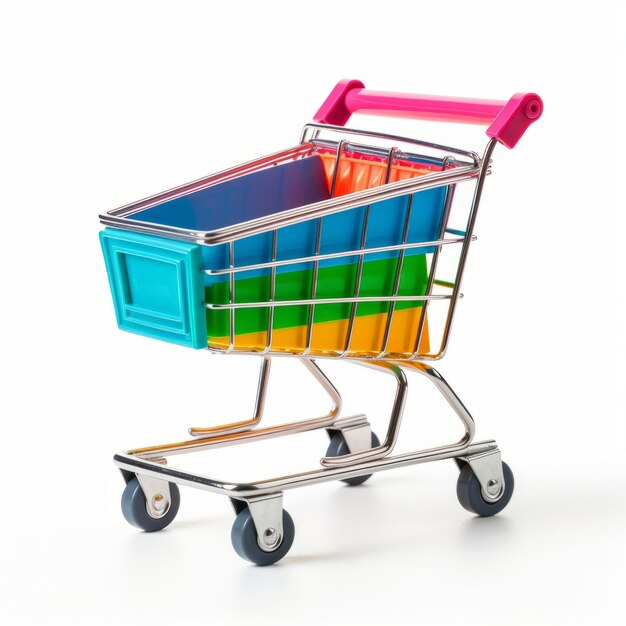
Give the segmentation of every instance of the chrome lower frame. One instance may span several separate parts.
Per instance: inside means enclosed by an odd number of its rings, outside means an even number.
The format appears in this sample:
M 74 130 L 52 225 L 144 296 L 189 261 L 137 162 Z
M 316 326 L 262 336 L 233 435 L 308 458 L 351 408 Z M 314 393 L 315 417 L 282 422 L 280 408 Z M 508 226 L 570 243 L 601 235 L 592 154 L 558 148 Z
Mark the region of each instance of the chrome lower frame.
M 332 399 L 332 407 L 326 416 L 282 425 L 257 428 L 262 416 L 269 378 L 270 356 L 263 356 L 254 418 L 248 421 L 202 431 L 209 434 L 198 438 L 199 429 L 190 430 L 195 437 L 186 441 L 131 450 L 114 456 L 114 464 L 128 477 L 137 474 L 142 486 L 146 485 L 150 493 L 167 494 L 169 482 L 200 489 L 230 497 L 236 512 L 248 506 L 257 527 L 257 540 L 262 550 L 270 551 L 279 547 L 282 534 L 282 493 L 287 490 L 445 459 L 454 459 L 459 466 L 470 464 L 481 485 L 483 496 L 487 501 L 495 502 L 503 495 L 505 489 L 499 448 L 494 440 L 474 442 L 475 426 L 474 419 L 451 387 L 437 370 L 429 364 L 421 362 L 354 362 L 391 374 L 398 383 L 385 440 L 380 446 L 371 449 L 371 430 L 365 415 L 339 418 L 341 403 L 340 395 L 312 358 L 299 358 Z M 340 457 L 320 459 L 322 467 L 308 471 L 246 483 L 226 481 L 169 467 L 166 460 L 169 456 L 227 446 L 319 429 L 343 432 L 351 454 Z M 462 439 L 450 444 L 407 453 L 392 455 L 400 429 L 408 386 L 406 372 L 418 373 L 430 380 L 447 401 L 464 426 Z M 152 500 L 149 496 L 149 513 L 155 517 L 163 513 L 153 510 Z

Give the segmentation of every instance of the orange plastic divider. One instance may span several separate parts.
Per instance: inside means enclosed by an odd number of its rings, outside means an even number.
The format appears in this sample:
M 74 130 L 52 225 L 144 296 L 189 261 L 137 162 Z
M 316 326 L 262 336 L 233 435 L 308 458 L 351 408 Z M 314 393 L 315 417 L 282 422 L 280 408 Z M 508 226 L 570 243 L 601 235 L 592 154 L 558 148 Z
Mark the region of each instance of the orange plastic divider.
M 377 157 L 350 152 L 342 154 L 339 160 L 339 166 L 333 196 L 340 196 L 376 187 L 385 184 L 388 164 L 386 160 Z M 440 170 L 439 166 L 431 166 L 413 163 L 405 160 L 394 160 L 391 166 L 391 170 L 388 183 L 395 182 L 412 178 Z M 330 190 L 335 169 L 336 153 L 332 151 L 321 150 L 317 153 L 322 159 Z
M 370 356 L 378 354 L 381 350 L 388 315 L 386 313 L 355 318 L 349 356 Z M 394 311 L 393 321 L 390 329 L 387 352 L 394 354 L 407 356 L 412 354 L 417 336 L 422 307 Z M 310 348 L 312 354 L 334 354 L 343 352 L 348 329 L 348 319 L 314 324 Z M 290 328 L 273 330 L 271 350 L 289 352 L 302 352 L 306 346 L 306 325 Z M 247 351 L 263 351 L 267 344 L 267 331 L 235 335 L 235 349 Z M 419 355 L 427 354 L 430 350 L 428 322 L 426 317 L 419 349 Z M 223 349 L 229 347 L 229 337 L 214 338 L 208 346 Z

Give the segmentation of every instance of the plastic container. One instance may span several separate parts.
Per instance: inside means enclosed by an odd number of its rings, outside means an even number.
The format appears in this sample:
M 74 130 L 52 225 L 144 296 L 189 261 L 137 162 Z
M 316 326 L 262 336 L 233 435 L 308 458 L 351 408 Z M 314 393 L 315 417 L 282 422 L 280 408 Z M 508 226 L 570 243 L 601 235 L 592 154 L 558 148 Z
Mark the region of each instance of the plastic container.
M 330 198 L 337 152 L 322 148 L 306 157 L 233 179 L 174 199 L 133 214 L 134 220 L 202 231 L 213 230 Z M 322 217 L 321 255 L 360 249 L 364 222 L 367 214 L 368 228 L 365 249 L 401 244 L 410 201 L 406 195 Z M 360 289 L 355 292 L 359 260 L 357 255 L 320 261 L 315 299 L 361 296 L 391 297 L 399 258 L 399 251 L 365 254 Z M 386 183 L 388 162 L 378 156 L 351 151 L 341 154 L 333 196 L 344 195 Z M 316 304 L 310 348 L 312 353 L 343 353 L 352 304 Z M 437 187 L 413 195 L 407 243 L 430 241 L 438 239 L 446 187 Z M 306 344 L 310 305 L 275 306 L 272 323 L 272 349 L 286 352 L 301 351 Z M 350 352 L 365 354 L 380 350 L 390 304 L 383 302 L 359 303 L 350 344 Z M 234 315 L 234 350 L 263 351 L 268 344 L 269 306 L 236 309 Z M 314 256 L 318 221 L 314 219 L 278 229 L 276 243 L 276 261 Z M 313 262 L 303 262 L 276 267 L 274 300 L 300 300 L 312 298 Z M 387 350 L 400 353 L 413 352 L 421 311 L 421 302 L 397 302 Z M 188 325 L 194 327 L 193 347 L 229 347 L 230 310 L 207 310 L 204 346 L 197 340 L 197 299 L 194 295 L 186 307 L 195 313 Z M 426 255 L 433 248 L 420 248 L 405 251 L 397 295 L 424 295 L 427 283 Z M 235 272 L 234 303 L 269 302 L 272 276 L 270 268 Z M 235 268 L 272 261 L 273 230 L 234 241 Z M 189 261 L 197 258 L 204 269 L 215 270 L 229 268 L 230 248 L 228 243 L 188 249 Z M 230 301 L 229 274 L 214 276 L 201 273 L 204 303 L 227 305 Z M 389 173 L 389 182 L 423 175 L 441 167 L 429 163 L 395 159 Z M 126 319 L 121 328 L 171 341 L 171 330 L 163 328 L 163 313 L 155 326 L 144 326 L 140 331 Z M 153 290 L 176 300 L 198 291 L 187 283 L 185 287 L 156 285 Z M 119 268 L 111 274 L 116 311 L 127 306 L 117 282 L 130 281 Z M 151 279 L 148 270 L 140 272 L 132 263 L 130 282 L 156 280 L 159 271 Z M 419 352 L 430 350 L 426 323 Z M 182 310 L 163 301 L 161 309 Z M 111 255 L 105 254 L 108 266 L 113 263 Z M 150 245 L 162 238 L 150 236 Z M 166 250 L 172 241 L 163 239 Z

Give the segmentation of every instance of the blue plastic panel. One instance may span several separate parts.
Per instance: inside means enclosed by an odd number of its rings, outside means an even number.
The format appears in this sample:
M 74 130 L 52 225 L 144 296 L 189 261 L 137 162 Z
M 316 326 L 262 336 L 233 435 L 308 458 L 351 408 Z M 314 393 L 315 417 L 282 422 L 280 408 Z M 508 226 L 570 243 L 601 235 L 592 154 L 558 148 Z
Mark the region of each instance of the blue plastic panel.
M 207 344 L 206 320 L 202 274 L 202 257 L 200 246 L 149 235 L 107 228 L 100 233 L 100 237 L 110 284 L 118 325 L 120 329 L 194 348 L 205 348 Z
M 211 231 L 304 205 L 328 199 L 329 191 L 321 157 L 315 156 L 279 165 L 223 182 L 133 214 L 132 218 L 141 221 L 178 227 L 196 231 Z
M 372 203 L 370 207 L 366 248 L 400 245 L 409 204 L 408 195 Z M 321 255 L 359 249 L 366 208 L 362 206 L 322 217 Z M 437 240 L 446 196 L 446 187 L 438 187 L 416 193 L 413 197 L 407 242 L 414 243 Z M 280 228 L 277 240 L 277 260 L 285 260 L 314 255 L 317 226 L 317 219 Z M 235 240 L 235 266 L 270 262 L 272 258 L 272 232 L 267 232 Z M 228 267 L 229 257 L 228 243 L 202 247 L 205 269 L 219 269 Z M 357 262 L 358 257 L 339 257 L 320 261 L 320 268 Z M 312 269 L 312 263 L 300 263 L 276 268 L 278 273 Z M 365 260 L 370 261 L 397 257 L 398 252 L 377 252 L 366 256 Z M 270 270 L 263 269 L 240 273 L 237 277 L 243 279 L 270 274 Z M 407 250 L 406 255 L 433 253 L 433 246 Z M 227 274 L 217 277 L 205 276 L 206 284 L 228 280 Z
M 212 230 L 310 203 L 327 199 L 329 194 L 321 157 L 314 155 L 309 157 L 263 170 L 195 192 L 134 214 L 132 219 L 201 231 Z M 366 248 L 395 245 L 400 244 L 409 204 L 409 195 L 370 204 L 368 233 Z M 446 194 L 446 186 L 417 192 L 413 197 L 407 243 L 437 240 Z M 321 254 L 326 254 L 359 248 L 363 222 L 366 209 L 362 206 L 322 218 Z M 285 260 L 314 254 L 318 220 L 316 219 L 281 228 L 277 241 L 277 260 Z M 272 257 L 272 233 L 268 232 L 235 240 L 235 266 L 269 262 Z M 228 243 L 202 247 L 205 268 L 216 269 L 228 267 L 229 258 Z M 312 264 L 305 263 L 278 267 L 277 273 L 310 269 Z M 320 267 L 356 262 L 356 257 L 322 260 Z M 377 260 L 397 256 L 397 252 L 370 254 L 365 260 Z M 269 269 L 238 274 L 239 279 L 269 274 Z M 434 249 L 430 247 L 407 250 L 406 255 L 432 253 Z M 206 284 L 228 280 L 228 276 L 224 275 L 218 278 L 205 277 Z

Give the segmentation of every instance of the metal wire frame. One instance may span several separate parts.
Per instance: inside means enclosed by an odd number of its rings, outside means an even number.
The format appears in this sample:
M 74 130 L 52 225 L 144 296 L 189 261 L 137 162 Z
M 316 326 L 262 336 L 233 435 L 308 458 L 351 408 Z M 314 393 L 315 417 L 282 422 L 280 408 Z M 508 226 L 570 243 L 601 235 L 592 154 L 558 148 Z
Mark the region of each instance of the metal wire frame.
M 344 431 L 355 425 L 368 426 L 364 416 L 337 418 L 342 401 L 336 390 L 315 364 L 308 359 L 302 359 L 333 400 L 331 411 L 324 417 L 289 424 L 258 429 L 244 429 L 234 432 L 213 430 L 208 436 L 174 443 L 138 448 L 114 456 L 114 463 L 131 476 L 140 474 L 241 499 L 246 499 L 337 479 L 346 479 L 380 471 L 454 457 L 460 464 L 471 458 L 500 453 L 494 440 L 474 442 L 475 426 L 472 416 L 454 391 L 437 370 L 425 363 L 396 363 L 392 361 L 370 365 L 393 376 L 398 384 L 388 431 L 383 445 L 343 456 L 322 459 L 322 467 L 310 471 L 247 483 L 242 483 L 220 480 L 179 470 L 168 466 L 166 457 L 274 438 L 324 428 Z M 390 456 L 398 434 L 408 387 L 405 371 L 423 375 L 431 381 L 447 401 L 464 426 L 463 438 L 452 444 Z M 255 411 L 259 416 L 258 404 L 265 396 L 268 378 L 261 378 Z
M 446 195 L 437 239 L 429 242 L 407 243 L 414 194 L 408 194 L 401 242 L 396 245 L 372 248 L 366 246 L 368 233 L 370 204 L 365 205 L 359 248 L 338 253 L 320 254 L 323 219 L 317 218 L 315 254 L 286 260 L 277 260 L 276 252 L 279 229 L 272 230 L 272 256 L 270 262 L 241 266 L 231 263 L 229 268 L 204 270 L 209 277 L 228 274 L 232 290 L 234 274 L 254 270 L 270 270 L 270 298 L 266 301 L 236 303 L 232 293 L 228 304 L 206 303 L 209 310 L 228 310 L 233 324 L 233 311 L 238 309 L 267 308 L 269 313 L 265 348 L 261 354 L 285 354 L 285 349 L 272 350 L 273 320 L 276 307 L 295 306 L 309 306 L 305 346 L 302 350 L 294 349 L 288 353 L 299 356 L 310 356 L 314 325 L 314 313 L 316 305 L 331 304 L 345 304 L 350 306 L 343 350 L 316 352 L 315 356 L 338 358 L 355 358 L 365 360 L 435 360 L 441 358 L 445 352 L 452 323 L 456 301 L 461 297 L 460 286 L 469 245 L 474 238 L 473 232 L 483 181 L 489 170 L 489 161 L 494 144 L 490 143 L 480 167 L 480 171 L 464 232 L 447 228 L 454 196 L 455 185 L 446 185 Z M 377 354 L 360 354 L 350 350 L 351 342 L 358 306 L 363 303 L 389 303 L 381 346 Z M 353 295 L 347 297 L 317 298 L 320 261 L 358 256 Z M 360 296 L 360 290 L 365 256 L 381 252 L 398 252 L 398 257 L 391 296 Z M 389 354 L 387 348 L 397 302 L 421 302 L 420 316 L 412 352 L 405 354 Z M 309 298 L 285 300 L 275 300 L 276 269 L 280 267 L 313 262 L 311 293 Z M 405 253 L 420 248 L 433 248 L 426 290 L 424 294 L 398 295 Z M 432 300 L 447 301 L 448 310 L 438 351 L 420 355 L 419 350 L 423 337 L 428 306 Z M 455 281 L 449 282 L 437 278 L 438 261 L 443 248 L 450 245 L 461 245 Z M 340 160 L 348 144 L 342 140 L 336 144 L 335 167 L 331 184 L 331 194 L 334 193 Z M 388 183 L 392 165 L 398 149 L 393 147 L 387 150 L 387 171 L 385 185 Z M 445 286 L 451 289 L 450 294 L 434 294 L 434 286 Z M 452 158 L 442 160 L 442 171 L 446 170 Z M 236 350 L 243 353 L 258 354 L 258 350 Z M 210 347 L 211 351 L 223 352 L 224 348 Z M 235 334 L 231 325 L 230 336 Z
M 480 159 L 476 153 L 393 135 L 309 123 L 303 130 L 303 141 L 311 135 L 311 140 L 290 148 L 197 180 L 100 215 L 100 222 L 112 227 L 150 234 L 156 234 L 180 240 L 209 245 L 226 243 L 300 222 L 317 218 L 360 206 L 440 186 L 478 178 L 480 168 Z M 389 140 L 429 149 L 438 154 L 425 157 L 441 161 L 447 156 L 456 155 L 465 159 L 454 159 L 455 167 L 445 170 L 363 191 L 318 202 L 236 224 L 213 231 L 200 231 L 135 220 L 133 215 L 151 207 L 232 179 L 272 166 L 309 156 L 318 149 L 318 145 L 329 145 L 317 138 L 320 130 L 351 135 Z M 426 155 L 403 151 L 402 156 L 422 158 Z M 380 149 L 370 147 L 374 151 Z
M 304 127 L 299 146 L 236 167 L 113 211 L 100 219 L 105 224 L 146 232 L 156 231 L 167 236 L 206 243 L 223 241 L 228 243 L 229 258 L 228 267 L 203 270 L 209 277 L 228 275 L 229 297 L 226 304 L 206 303 L 206 308 L 213 310 L 227 310 L 229 317 L 228 348 L 209 346 L 210 351 L 258 354 L 284 354 L 285 350 L 273 351 L 272 346 L 275 308 L 287 306 L 308 306 L 308 316 L 304 349 L 288 352 L 298 356 L 310 356 L 314 329 L 315 307 L 321 304 L 345 304 L 351 306 L 343 350 L 315 352 L 316 357 L 358 358 L 368 360 L 400 359 L 413 361 L 438 359 L 445 355 L 457 301 L 462 295 L 459 290 L 469 246 L 473 238 L 473 230 L 484 179 L 488 172 L 493 142 L 489 144 L 483 160 L 474 153 L 427 142 L 390 135 L 317 124 L 309 124 Z M 290 210 L 210 233 L 199 233 L 132 220 L 132 215 L 153 205 L 278 163 L 308 156 L 320 146 L 336 148 L 335 167 L 332 179 L 329 200 Z M 339 197 L 334 195 L 340 160 L 347 149 L 386 157 L 386 182 L 380 187 Z M 391 246 L 367 247 L 368 220 L 371 204 L 399 196 L 408 198 L 401 243 Z M 415 193 L 440 186 L 446 187 L 446 197 L 437 240 L 415 243 L 407 242 L 409 222 Z M 359 249 L 321 255 L 323 217 L 356 207 L 365 207 Z M 381 346 L 377 354 L 355 354 L 350 347 L 359 304 L 369 302 L 389 304 Z M 321 299 L 317 297 L 320 262 L 345 257 L 358 257 L 353 296 Z M 382 252 L 398 254 L 391 296 L 360 296 L 360 289 L 365 256 Z M 399 302 L 421 303 L 420 317 L 412 354 L 388 354 L 388 344 L 396 307 Z M 277 260 L 278 237 L 282 226 L 308 220 L 316 218 L 316 237 L 314 254 L 286 260 Z M 268 319 L 265 348 L 259 350 L 241 350 L 235 346 L 236 309 L 267 307 Z M 301 263 L 313 263 L 310 297 L 305 299 L 276 301 L 275 297 L 277 268 Z M 398 295 L 406 251 L 434 248 L 430 261 L 426 292 L 422 294 Z M 271 262 L 237 266 L 235 258 L 235 240 L 261 232 L 272 232 Z M 270 270 L 270 292 L 268 301 L 236 303 L 236 275 L 251 270 Z M 432 300 L 447 301 L 448 309 L 439 349 L 428 354 L 419 354 L 429 305 Z M 470 180 L 477 183 L 464 232 L 447 229 L 456 183 Z M 394 158 L 418 157 L 441 165 L 441 171 L 394 183 L 388 183 Z M 462 247 L 454 281 L 441 280 L 436 274 L 441 251 L 449 245 Z M 388 149 L 350 140 L 346 136 L 376 138 L 449 153 L 440 158 L 411 152 L 403 152 L 395 145 Z M 342 134 L 339 141 L 319 138 L 322 131 Z M 450 287 L 451 293 L 432 293 L 435 286 Z M 470 163 L 456 157 L 470 158 Z

